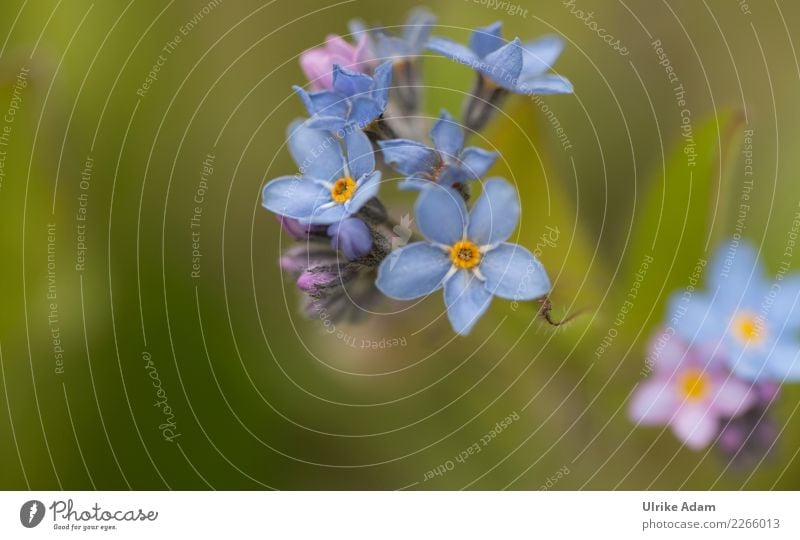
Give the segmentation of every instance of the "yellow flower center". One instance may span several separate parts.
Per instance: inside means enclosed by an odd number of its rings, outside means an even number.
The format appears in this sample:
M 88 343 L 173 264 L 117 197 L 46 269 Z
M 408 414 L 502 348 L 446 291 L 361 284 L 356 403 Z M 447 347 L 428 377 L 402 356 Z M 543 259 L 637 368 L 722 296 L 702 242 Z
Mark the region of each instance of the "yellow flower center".
M 457 267 L 463 269 L 470 269 L 479 264 L 481 257 L 479 247 L 475 244 L 469 241 L 461 241 L 456 243 L 451 247 L 450 256 L 452 263 Z
M 765 333 L 763 323 L 755 313 L 749 312 L 739 312 L 734 318 L 731 325 L 731 330 L 735 338 L 744 345 L 756 345 L 762 343 L 765 338 Z
M 331 196 L 334 202 L 342 204 L 351 199 L 355 193 L 356 189 L 356 182 L 351 177 L 347 176 L 348 177 L 338 178 L 331 189 Z
M 705 396 L 708 392 L 709 388 L 708 379 L 701 369 L 688 369 L 682 373 L 679 377 L 678 385 L 681 392 L 684 397 L 690 400 L 698 400 Z

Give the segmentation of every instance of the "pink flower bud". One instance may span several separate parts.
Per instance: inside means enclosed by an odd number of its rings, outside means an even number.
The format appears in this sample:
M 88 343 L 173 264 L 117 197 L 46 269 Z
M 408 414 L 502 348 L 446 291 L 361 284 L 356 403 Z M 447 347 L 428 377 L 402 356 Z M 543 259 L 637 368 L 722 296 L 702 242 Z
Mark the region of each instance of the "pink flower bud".
M 333 65 L 337 64 L 344 68 L 359 72 L 366 72 L 368 68 L 367 39 L 366 35 L 362 35 L 357 44 L 352 45 L 336 34 L 327 36 L 325 46 L 310 49 L 303 53 L 300 58 L 301 68 L 315 90 L 331 89 L 332 85 L 332 75 Z

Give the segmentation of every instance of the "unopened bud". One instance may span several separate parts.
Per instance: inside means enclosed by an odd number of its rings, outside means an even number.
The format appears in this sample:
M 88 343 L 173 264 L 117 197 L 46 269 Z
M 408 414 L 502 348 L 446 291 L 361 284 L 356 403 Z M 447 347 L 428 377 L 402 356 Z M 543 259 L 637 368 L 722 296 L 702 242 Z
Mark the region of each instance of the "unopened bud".
M 292 237 L 298 240 L 308 239 L 310 237 L 325 235 L 326 226 L 322 225 L 301 224 L 298 220 L 284 216 L 276 215 L 276 217 L 285 232 Z
M 342 221 L 330 225 L 327 232 L 331 239 L 331 247 L 342 252 L 348 260 L 355 260 L 364 257 L 371 251 L 373 243 L 372 235 L 368 227 L 362 220 L 355 218 L 349 218 Z

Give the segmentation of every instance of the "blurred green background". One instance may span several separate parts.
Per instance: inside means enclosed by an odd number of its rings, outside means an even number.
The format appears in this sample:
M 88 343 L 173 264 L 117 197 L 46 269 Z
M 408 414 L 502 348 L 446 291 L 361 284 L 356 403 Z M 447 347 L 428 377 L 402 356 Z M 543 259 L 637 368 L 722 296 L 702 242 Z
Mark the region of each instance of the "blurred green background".
M 287 241 L 274 218 L 258 206 L 263 181 L 296 170 L 284 146 L 285 126 L 305 111 L 290 86 L 304 82 L 296 57 L 331 33 L 345 33 L 351 17 L 385 25 L 401 24 L 416 2 L 375 0 L 169 1 L 6 0 L 0 8 L 0 110 L 7 135 L 0 188 L 0 383 L 0 489 L 541 489 L 800 488 L 798 389 L 786 387 L 772 412 L 783 432 L 769 457 L 755 467 L 739 468 L 715 451 L 689 452 L 665 429 L 634 429 L 624 413 L 629 393 L 641 377 L 647 339 L 663 315 L 668 292 L 686 285 L 697 258 L 710 258 L 718 240 L 733 231 L 746 166 L 738 148 L 746 130 L 753 130 L 754 187 L 743 234 L 761 246 L 770 270 L 777 270 L 800 198 L 798 136 L 800 71 L 795 50 L 800 4 L 778 0 L 750 6 L 750 14 L 730 0 L 577 0 L 572 8 L 559 1 L 522 0 L 514 11 L 467 0 L 425 2 L 439 17 L 436 33 L 466 41 L 471 28 L 502 19 L 506 37 L 559 33 L 569 45 L 555 68 L 575 83 L 576 95 L 509 99 L 504 115 L 471 142 L 503 153 L 494 173 L 509 177 L 519 187 L 524 212 L 516 240 L 539 252 L 554 281 L 555 317 L 586 308 L 580 319 L 557 331 L 534 318 L 536 307 L 497 302 L 468 338 L 454 338 L 437 294 L 409 310 L 387 301 L 367 324 L 330 329 L 299 317 L 295 285 L 280 274 L 276 258 Z M 443 106 L 457 113 L 473 76 L 466 67 L 432 56 L 425 58 L 426 112 L 434 117 Z M 660 40 L 685 89 L 701 167 L 668 157 L 681 147 L 681 110 L 652 44 Z M 623 325 L 613 325 L 645 252 L 656 261 Z M 414 199 L 385 185 L 382 193 L 396 220 L 409 211 Z M 624 56 L 604 43 L 574 9 L 587 12 L 630 52 Z M 469 459 L 455 460 L 510 415 L 517 419 Z M 565 151 L 552 126 L 555 117 L 572 145 Z M 619 332 L 602 354 L 595 354 L 612 326 Z M 397 347 L 372 349 L 362 343 L 397 339 Z M 198 204 L 204 160 L 213 167 Z M 193 249 L 200 250 L 199 277 L 193 277 Z M 160 63 L 157 78 L 145 89 L 147 74 Z M 190 228 L 199 205 L 199 228 Z M 540 244 L 556 228 L 555 241 Z

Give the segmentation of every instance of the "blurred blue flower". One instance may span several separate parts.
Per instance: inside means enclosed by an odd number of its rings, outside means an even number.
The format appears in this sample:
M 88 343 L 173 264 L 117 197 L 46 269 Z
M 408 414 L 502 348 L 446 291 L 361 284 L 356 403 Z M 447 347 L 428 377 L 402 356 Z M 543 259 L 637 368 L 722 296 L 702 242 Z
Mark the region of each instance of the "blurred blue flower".
M 374 56 L 380 61 L 389 60 L 392 64 L 392 87 L 387 108 L 387 116 L 391 117 L 391 126 L 392 132 L 382 139 L 395 138 L 394 133 L 399 131 L 405 137 L 417 138 L 425 129 L 424 119 L 420 114 L 424 86 L 421 79 L 422 52 L 430 36 L 436 17 L 425 8 L 419 7 L 413 9 L 399 33 L 395 34 L 384 28 L 374 28 L 368 31 Z
M 346 69 L 334 64 L 332 89 L 309 93 L 299 86 L 293 87 L 301 98 L 311 118 L 307 123 L 309 128 L 341 133 L 342 132 L 363 130 L 382 115 L 387 105 L 392 73 L 392 62 L 385 62 L 377 68 L 372 76 Z
M 464 148 L 464 134 L 462 128 L 448 112 L 443 111 L 430 132 L 435 148 L 430 148 L 418 142 L 407 139 L 399 139 L 377 142 L 382 150 L 385 162 L 407 178 L 399 185 L 401 189 L 421 190 L 432 182 L 445 186 L 450 186 L 483 177 L 496 161 L 498 154 L 474 147 Z
M 342 252 L 348 260 L 355 260 L 365 256 L 371 251 L 373 243 L 372 235 L 368 226 L 361 220 L 357 218 L 349 218 L 344 220 L 330 225 L 327 232 L 331 239 L 331 247 Z
M 779 276 L 775 283 L 767 280 L 755 246 L 745 242 L 732 242 L 719 249 L 709 267 L 710 276 L 709 289 L 705 294 L 676 293 L 670 300 L 670 322 L 681 337 L 689 343 L 717 343 L 725 354 L 730 368 L 737 376 L 752 381 L 774 381 L 779 383 L 800 380 L 800 343 L 797 338 L 800 327 L 800 276 Z
M 436 20 L 436 16 L 424 7 L 417 7 L 411 11 L 406 21 L 402 26 L 402 33 L 398 36 L 390 35 L 382 29 L 374 30 L 375 48 L 375 53 L 378 59 L 392 59 L 396 61 L 419 55 L 427 42 L 432 30 L 432 26 Z
M 307 123 L 297 120 L 290 125 L 288 132 L 288 143 L 290 151 L 300 170 L 298 175 L 281 177 L 266 183 L 262 193 L 262 203 L 265 208 L 279 215 L 296 219 L 305 224 L 331 224 L 342 220 L 357 212 L 371 199 L 377 195 L 381 174 L 376 170 L 372 146 L 367 136 L 361 131 L 348 132 L 343 139 L 324 131 L 309 128 Z M 344 141 L 347 154 L 345 159 L 341 145 Z
M 516 190 L 503 179 L 490 179 L 485 183 L 483 192 L 469 214 L 463 199 L 454 189 L 439 186 L 423 191 L 416 204 L 415 210 L 418 226 L 428 242 L 415 242 L 395 251 L 380 264 L 376 285 L 388 297 L 400 300 L 410 300 L 427 295 L 443 287 L 448 317 L 455 331 L 462 335 L 467 335 L 477 321 L 487 309 L 493 296 L 519 301 L 539 298 L 547 294 L 551 287 L 549 278 L 541 263 L 526 249 L 516 244 L 506 243 L 517 224 L 520 210 Z
M 573 92 L 573 85 L 563 76 L 548 73 L 563 50 L 564 44 L 559 36 L 549 35 L 536 40 L 523 43 L 517 37 L 509 43 L 501 37 L 502 23 L 497 22 L 486 27 L 476 29 L 473 33 L 468 47 L 445 38 L 433 37 L 428 41 L 428 48 L 461 63 L 469 66 L 492 81 L 496 85 L 514 93 L 525 94 L 560 94 Z

